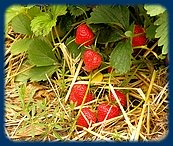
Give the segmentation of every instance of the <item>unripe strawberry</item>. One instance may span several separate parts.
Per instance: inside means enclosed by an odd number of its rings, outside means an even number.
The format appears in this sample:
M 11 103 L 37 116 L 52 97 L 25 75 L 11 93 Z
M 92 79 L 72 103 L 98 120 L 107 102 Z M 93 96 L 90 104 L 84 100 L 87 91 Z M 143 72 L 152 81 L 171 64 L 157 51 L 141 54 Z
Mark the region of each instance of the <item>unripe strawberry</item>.
M 92 71 L 96 69 L 101 65 L 102 61 L 102 56 L 97 52 L 90 49 L 86 49 L 88 50 L 85 50 L 83 54 L 83 58 L 85 66 L 84 69 L 88 72 Z
M 146 37 L 144 28 L 143 28 L 139 25 L 135 25 L 134 27 L 134 31 L 133 32 L 135 36 L 132 38 L 132 47 L 145 45 L 146 43 Z
M 77 106 L 81 105 L 84 98 L 85 94 L 87 90 L 87 85 L 85 84 L 74 84 L 71 90 L 70 96 L 69 99 L 71 102 L 76 103 Z M 93 100 L 93 96 L 92 93 L 87 93 L 86 98 L 84 103 L 88 102 Z
M 111 105 L 106 102 L 101 104 L 100 104 L 97 109 L 98 111 L 98 122 L 100 122 L 104 120 L 105 120 L 106 117 L 106 120 L 113 118 L 119 115 L 120 114 L 120 110 L 119 106 L 113 105 Z
M 126 101 L 127 103 L 126 97 L 123 93 L 118 90 L 114 90 L 122 106 L 126 106 Z M 109 100 L 115 102 L 113 101 L 117 101 L 116 100 L 112 92 L 111 91 L 109 98 Z
M 80 44 L 78 45 L 83 44 L 85 46 L 89 46 L 93 44 L 94 42 L 94 34 L 90 28 L 85 24 L 82 24 L 78 26 L 76 31 L 75 40 L 76 44 Z
M 83 108 L 82 111 L 81 109 L 82 113 L 81 112 L 77 120 L 77 125 L 88 128 L 89 124 L 89 123 L 93 123 L 91 124 L 96 123 L 97 120 L 95 112 L 94 112 L 90 109 L 86 107 L 87 108 Z M 82 114 L 83 112 L 83 116 Z

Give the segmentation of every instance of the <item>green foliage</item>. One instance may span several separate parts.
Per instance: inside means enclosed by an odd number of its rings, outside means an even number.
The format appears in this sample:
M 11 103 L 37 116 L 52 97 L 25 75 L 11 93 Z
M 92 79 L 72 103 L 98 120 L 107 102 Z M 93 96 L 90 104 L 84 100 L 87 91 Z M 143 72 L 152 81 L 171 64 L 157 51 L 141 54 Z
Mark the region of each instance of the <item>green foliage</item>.
M 67 39 L 65 43 L 69 51 L 72 56 L 72 58 L 75 58 L 86 49 L 85 48 L 84 46 L 78 47 L 80 46 L 76 44 L 74 40 L 76 38 L 72 37 L 71 37 L 67 38 Z
M 69 51 L 73 58 L 75 58 L 80 54 L 81 50 L 81 48 L 79 48 L 79 47 L 74 41 L 75 38 L 73 37 L 69 37 L 66 41 L 65 43 Z
M 148 14 L 151 16 L 156 16 L 160 14 L 161 14 L 167 10 L 162 6 L 160 5 L 150 5 L 146 4 L 148 5 L 144 5 L 144 7 L 147 11 L 147 15 Z
M 47 80 L 46 74 L 48 77 L 52 76 L 53 73 L 57 70 L 57 66 L 53 65 L 47 66 L 39 66 L 41 67 L 34 66 L 34 67 L 30 64 L 28 60 L 26 60 L 22 65 L 22 66 L 19 71 L 21 73 L 17 75 L 15 79 L 15 81 L 24 82 L 30 79 L 30 81 L 43 81 Z M 28 68 L 27 70 L 25 69 Z
M 19 5 L 13 5 L 11 6 L 6 9 L 5 16 L 6 24 L 10 22 L 14 17 L 23 12 L 25 8 L 23 6 Z
M 57 60 L 52 50 L 53 48 L 48 44 L 44 41 L 40 39 L 34 39 L 30 45 L 29 49 L 28 50 L 28 57 L 30 61 L 33 65 L 40 66 L 46 66 L 55 65 L 57 61 Z
M 72 15 L 76 17 L 77 17 L 84 14 L 85 12 L 89 10 L 90 9 L 86 6 L 77 5 L 79 6 L 68 5 L 70 6 L 68 8 L 71 14 Z
M 32 20 L 33 18 L 40 15 L 41 13 L 41 11 L 39 7 L 38 6 L 35 6 L 31 7 L 31 8 L 27 10 L 27 13 Z
M 5 27 L 7 27 L 8 23 L 16 16 L 21 13 L 24 12 L 25 8 L 23 6 L 19 5 L 13 5 L 11 6 L 6 9 L 5 16 Z
M 31 28 L 33 32 L 36 36 L 42 36 L 40 35 L 44 36 L 48 35 L 48 34 L 52 29 L 52 27 L 56 25 L 56 19 L 52 19 L 50 13 L 42 12 L 41 15 L 34 17 L 34 18 L 31 22 Z
M 49 11 L 40 13 L 41 14 L 33 18 L 33 20 L 31 22 L 31 29 L 37 37 L 38 36 L 45 36 L 49 34 L 49 33 L 52 29 L 52 27 L 56 26 L 57 18 L 58 16 L 65 15 L 67 11 L 65 10 L 67 9 L 66 5 L 51 5 L 50 7 L 49 5 L 50 13 Z
M 64 58 L 62 50 L 57 47 L 60 42 L 65 44 L 70 54 L 74 59 L 81 54 L 86 48 L 75 43 L 75 33 L 77 25 L 84 22 L 90 25 L 91 28 L 95 35 L 95 44 L 93 44 L 92 48 L 97 48 L 99 53 L 104 54 L 103 61 L 104 62 L 110 61 L 110 65 L 120 74 L 124 74 L 129 71 L 132 63 L 131 59 L 133 51 L 131 45 L 131 40 L 133 36 L 133 32 L 134 24 L 140 23 L 139 24 L 145 27 L 145 31 L 147 39 L 146 47 L 151 47 L 149 42 L 158 41 L 158 45 L 162 50 L 162 55 L 167 54 L 168 50 L 168 18 L 166 9 L 159 5 L 141 5 L 133 7 L 116 5 L 99 5 L 93 6 L 71 5 L 33 5 L 23 6 L 15 5 L 8 8 L 5 15 L 6 19 L 6 24 L 11 25 L 14 31 L 15 32 L 21 34 L 23 39 L 15 40 L 11 47 L 11 51 L 12 55 L 17 55 L 20 53 L 26 53 L 27 58 L 22 65 L 16 78 L 16 81 L 22 81 L 30 79 L 32 81 L 39 81 L 47 79 L 45 75 L 51 76 L 55 71 L 59 69 L 58 67 L 62 62 L 66 64 L 67 63 L 60 59 Z M 68 67 L 65 64 L 64 68 Z
M 28 60 L 25 61 L 19 71 L 20 73 L 16 76 L 15 80 L 18 81 L 25 81 L 29 79 L 32 81 L 36 81 L 47 80 L 46 74 L 50 77 L 55 71 L 57 67 L 57 60 L 53 51 L 52 50 L 53 48 L 43 40 L 34 38 L 36 39 L 25 38 L 27 39 L 20 40 L 14 43 L 12 47 L 13 53 L 14 54 L 23 53 L 21 52 L 26 51 L 28 54 Z
M 57 20 L 56 19 L 57 17 L 63 15 L 65 15 L 67 13 L 66 8 L 67 10 L 67 6 L 65 5 L 51 5 L 50 8 L 51 13 L 53 17 L 53 19 Z
M 46 73 L 49 78 L 57 69 L 57 66 L 51 65 L 49 66 L 44 66 L 38 67 L 34 67 L 28 72 L 28 76 L 31 80 L 32 81 L 42 81 L 40 80 L 44 81 L 47 80 Z
M 157 26 L 153 24 L 151 24 L 146 30 L 146 37 L 151 40 L 155 38 L 155 37 Z
M 164 12 L 164 13 L 160 15 L 160 16 L 154 23 L 154 25 L 158 25 L 158 28 L 156 29 L 156 33 L 155 37 L 158 38 L 159 38 L 158 45 L 159 46 L 163 46 L 162 49 L 162 54 L 167 54 L 168 52 L 168 16 L 166 12 Z
M 12 19 L 12 26 L 15 32 L 18 33 L 29 35 L 32 35 L 32 33 L 30 25 L 31 21 L 30 21 L 29 17 L 22 13 L 16 16 Z
M 11 51 L 12 55 L 16 55 L 20 53 L 26 52 L 29 48 L 31 43 L 33 40 L 34 39 L 28 38 L 24 38 L 26 39 L 22 39 L 18 40 L 12 44 L 11 49 Z
M 114 24 L 126 30 L 128 29 L 129 25 L 129 11 L 127 7 L 125 6 L 112 6 L 103 5 L 99 6 L 96 6 L 96 7 L 91 14 L 91 16 L 87 21 L 87 23 L 96 23 L 94 24 L 101 23 Z
M 20 82 L 25 82 L 30 78 L 29 75 L 29 71 L 32 66 L 31 65 L 28 59 L 26 60 L 24 60 L 22 65 L 21 66 L 19 70 L 19 74 L 17 76 L 16 74 L 15 81 Z
M 146 8 L 147 14 L 148 14 L 153 17 L 153 16 L 157 16 L 156 19 L 157 19 L 154 23 L 154 25 L 150 26 L 147 31 L 147 36 L 151 39 L 156 38 L 160 39 L 158 41 L 158 46 L 162 46 L 162 53 L 163 55 L 168 53 L 168 17 L 166 9 L 163 6 L 159 5 L 144 5 L 145 10 Z M 154 32 L 155 30 L 155 34 Z
M 108 28 L 104 28 L 99 31 L 98 43 L 105 44 L 105 43 L 116 42 L 122 39 L 124 34 L 123 33 L 122 31 L 114 28 L 110 28 L 106 27 Z
M 123 74 L 130 70 L 130 68 L 132 61 L 131 63 L 132 53 L 132 49 L 131 45 L 130 40 L 126 40 L 126 41 L 119 42 L 114 49 L 111 54 L 110 59 L 110 64 L 118 73 Z
M 60 30 L 66 33 L 67 32 L 70 30 L 74 22 L 74 17 L 70 15 L 66 15 L 62 17 L 61 18 L 59 24 Z

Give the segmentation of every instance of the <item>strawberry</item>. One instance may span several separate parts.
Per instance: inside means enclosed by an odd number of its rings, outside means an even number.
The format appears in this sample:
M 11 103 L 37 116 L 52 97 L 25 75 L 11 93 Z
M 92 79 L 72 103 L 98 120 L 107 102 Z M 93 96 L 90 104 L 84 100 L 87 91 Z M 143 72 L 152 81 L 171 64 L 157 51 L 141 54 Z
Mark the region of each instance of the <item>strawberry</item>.
M 132 47 L 145 45 L 146 43 L 146 37 L 144 28 L 143 28 L 139 25 L 135 25 L 134 28 L 134 32 L 133 32 L 135 36 L 132 38 Z
M 108 73 L 111 73 L 113 69 L 112 67 L 108 67 L 107 70 Z
M 85 66 L 84 69 L 89 72 L 94 70 L 95 69 L 96 69 L 101 65 L 102 61 L 102 57 L 99 53 L 94 51 L 90 49 L 86 49 L 83 54 L 83 58 Z
M 127 103 L 126 99 L 126 96 L 121 92 L 118 90 L 114 90 L 118 98 L 119 99 L 122 106 L 126 106 L 126 101 Z M 109 100 L 114 102 L 115 101 L 116 101 L 115 97 L 114 97 L 112 92 L 111 91 L 109 98 Z
M 93 44 L 94 42 L 94 34 L 90 28 L 85 24 L 82 24 L 78 26 L 76 31 L 75 40 L 76 44 L 83 44 L 85 46 L 89 46 Z
M 69 99 L 71 101 L 74 103 L 76 103 L 77 106 L 81 105 L 85 95 L 87 89 L 87 85 L 85 84 L 74 84 L 71 90 L 70 96 Z M 90 101 L 93 100 L 93 96 L 92 93 L 87 93 L 85 101 L 85 103 Z
M 87 108 L 84 108 L 81 110 L 83 114 L 80 113 L 80 114 L 77 120 L 77 125 L 82 126 L 88 128 L 90 122 L 91 123 L 96 123 L 97 120 L 95 112 L 94 112 L 90 109 L 86 107 Z
M 106 117 L 106 120 L 109 119 L 113 118 L 119 115 L 120 114 L 120 110 L 119 106 L 113 105 L 112 106 L 106 102 L 105 103 L 99 104 L 98 109 L 97 107 L 98 113 L 97 112 L 98 116 L 98 121 L 100 122 L 104 120 Z

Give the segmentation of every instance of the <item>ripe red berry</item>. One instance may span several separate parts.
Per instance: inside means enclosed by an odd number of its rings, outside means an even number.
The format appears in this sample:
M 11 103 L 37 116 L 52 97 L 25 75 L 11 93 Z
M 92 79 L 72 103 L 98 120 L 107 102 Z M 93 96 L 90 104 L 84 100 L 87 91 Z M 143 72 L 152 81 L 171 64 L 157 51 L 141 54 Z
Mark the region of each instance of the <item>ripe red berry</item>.
M 85 95 L 87 89 L 87 85 L 85 84 L 74 84 L 71 90 L 70 96 L 69 99 L 71 101 L 74 103 L 76 103 L 77 106 L 81 105 Z M 93 96 L 92 93 L 87 93 L 86 98 L 84 103 L 88 102 L 93 100 Z
M 95 70 L 96 69 L 101 65 L 102 61 L 102 57 L 99 53 L 94 51 L 90 49 L 86 49 L 88 50 L 85 50 L 83 54 L 83 58 L 85 66 L 84 69 L 89 72 Z
M 94 112 L 90 109 L 86 107 L 87 108 L 83 108 L 82 111 L 81 109 L 82 113 L 81 112 L 77 120 L 77 125 L 82 126 L 88 128 L 89 124 L 91 123 L 93 123 L 91 124 L 96 123 L 97 120 L 95 112 Z M 83 112 L 83 116 L 82 114 Z
M 93 44 L 94 42 L 94 34 L 90 28 L 85 24 L 82 24 L 78 26 L 76 31 L 75 40 L 76 44 L 80 44 L 78 45 L 83 44 L 85 46 L 89 46 Z
M 119 99 L 122 106 L 126 106 L 126 101 L 127 103 L 126 97 L 123 93 L 118 90 L 114 90 L 118 98 Z M 115 102 L 113 101 L 117 101 L 116 100 L 112 92 L 111 91 L 109 98 L 109 100 Z
M 104 120 L 106 117 L 106 120 L 109 119 L 113 118 L 119 115 L 120 114 L 120 110 L 119 106 L 113 105 L 111 105 L 106 102 L 107 103 L 103 103 L 99 105 L 97 109 L 98 111 L 98 121 L 100 122 Z
M 145 45 L 146 43 L 146 37 L 144 28 L 143 28 L 139 25 L 135 25 L 134 28 L 134 32 L 133 32 L 135 36 L 132 38 L 132 47 Z

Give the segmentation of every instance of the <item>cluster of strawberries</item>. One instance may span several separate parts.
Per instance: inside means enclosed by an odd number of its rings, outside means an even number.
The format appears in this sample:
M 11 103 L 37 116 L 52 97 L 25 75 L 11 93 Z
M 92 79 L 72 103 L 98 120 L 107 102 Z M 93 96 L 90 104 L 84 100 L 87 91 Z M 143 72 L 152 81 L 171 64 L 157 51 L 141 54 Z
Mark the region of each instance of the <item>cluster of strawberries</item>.
M 82 24 L 78 26 L 76 31 L 75 40 L 76 44 L 77 44 L 89 47 L 90 46 L 94 43 L 94 38 L 95 36 L 91 29 L 85 24 Z M 98 68 L 101 64 L 102 60 L 102 55 L 92 49 L 86 49 L 83 54 L 83 58 L 85 66 L 84 69 L 89 72 L 93 70 Z M 132 47 L 141 46 L 146 44 L 146 37 L 144 28 L 139 25 L 134 25 L 133 35 L 132 40 Z M 108 72 L 110 72 L 109 70 L 112 68 L 108 68 Z
M 113 118 L 119 115 L 121 111 L 111 91 L 109 98 L 109 101 L 110 101 L 114 104 L 111 104 L 110 102 L 103 102 L 98 105 L 97 109 L 97 113 L 95 112 L 91 109 L 87 107 L 82 108 L 81 112 L 77 120 L 77 125 L 85 127 L 88 127 L 90 123 L 91 124 L 96 123 L 98 119 L 98 122 L 101 122 L 105 120 Z M 69 98 L 70 102 L 74 103 L 78 106 L 80 106 L 82 104 L 83 100 L 85 100 L 84 103 L 86 103 L 92 101 L 94 98 L 93 94 L 90 92 L 86 93 L 87 91 L 87 85 L 85 84 L 74 84 L 71 91 L 70 96 Z M 126 97 L 123 93 L 118 90 L 115 90 L 115 92 L 122 106 L 126 107 Z
M 109 101 L 111 101 L 111 104 L 110 102 L 106 102 L 100 103 L 97 107 L 97 112 L 95 112 L 91 109 L 87 107 L 82 108 L 81 112 L 77 120 L 77 125 L 84 127 L 88 127 L 89 125 L 98 122 L 96 121 L 101 122 L 105 120 L 113 118 L 119 115 L 121 111 L 119 107 L 116 102 L 115 98 L 111 92 L 109 96 Z M 74 103 L 78 106 L 82 104 L 83 101 L 85 103 L 93 100 L 93 94 L 89 92 L 86 94 L 87 89 L 87 85 L 85 84 L 74 84 L 71 91 L 70 95 L 69 100 Z M 82 24 L 77 27 L 75 39 L 76 44 L 77 44 L 89 47 L 90 46 L 94 43 L 94 38 L 95 36 L 91 29 L 85 24 Z M 101 65 L 102 61 L 102 55 L 97 52 L 90 48 L 91 49 L 86 49 L 83 54 L 83 60 L 85 65 L 84 68 L 85 71 L 90 72 L 96 69 Z M 146 41 L 145 31 L 144 30 L 141 26 L 137 25 L 134 26 L 134 32 L 133 30 L 134 35 L 132 39 L 132 47 L 138 46 L 145 45 Z M 126 105 L 126 99 L 125 95 L 121 92 L 117 90 L 115 90 L 115 92 L 122 106 L 125 107 Z
M 85 46 L 89 46 L 93 44 L 94 42 L 94 34 L 90 28 L 85 24 L 80 24 L 82 25 L 79 25 L 76 31 L 76 35 L 75 40 L 76 44 L 80 44 L 81 46 L 81 44 Z M 138 25 L 134 25 L 133 33 L 132 42 L 132 47 L 145 45 L 147 38 L 146 40 L 145 30 L 142 26 Z

